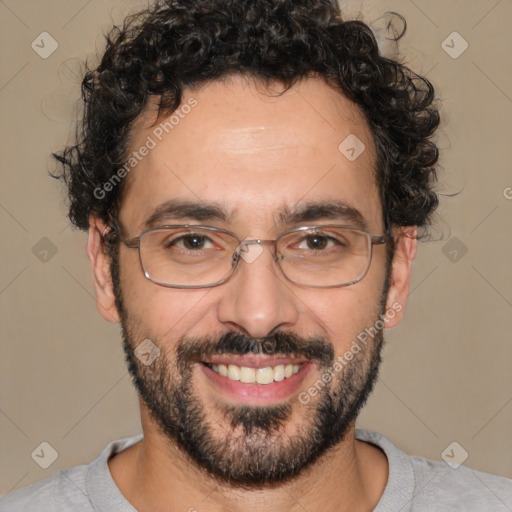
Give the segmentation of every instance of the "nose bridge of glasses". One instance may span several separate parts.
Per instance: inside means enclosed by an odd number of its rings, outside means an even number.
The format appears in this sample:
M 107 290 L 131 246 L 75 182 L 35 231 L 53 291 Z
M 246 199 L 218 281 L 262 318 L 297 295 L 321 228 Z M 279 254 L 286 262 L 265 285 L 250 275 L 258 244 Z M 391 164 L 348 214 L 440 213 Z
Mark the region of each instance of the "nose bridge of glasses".
M 256 244 L 260 245 L 263 244 L 275 244 L 276 240 L 272 240 L 268 239 L 267 240 L 261 239 L 246 239 L 242 241 L 241 241 L 239 245 L 239 247 L 241 247 L 245 245 Z
M 277 261 L 283 258 L 279 256 L 277 252 L 277 240 L 267 239 L 245 239 L 239 243 L 235 254 L 239 255 L 250 252 L 250 249 L 246 246 L 255 245 L 262 248 L 259 250 L 255 250 L 252 257 L 241 257 L 248 262 L 252 262 L 258 256 L 263 252 L 263 248 L 261 246 L 265 244 L 273 246 L 273 259 Z

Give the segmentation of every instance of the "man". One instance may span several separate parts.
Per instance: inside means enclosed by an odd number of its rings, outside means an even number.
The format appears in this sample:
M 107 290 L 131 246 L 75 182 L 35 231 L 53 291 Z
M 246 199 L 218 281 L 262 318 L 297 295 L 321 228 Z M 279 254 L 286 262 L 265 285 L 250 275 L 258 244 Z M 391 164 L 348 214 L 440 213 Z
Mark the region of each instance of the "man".
M 430 139 L 439 124 L 432 85 L 396 62 L 381 57 L 370 29 L 362 23 L 342 21 L 334 4 L 326 0 L 183 0 L 163 2 L 129 19 L 123 28 L 111 34 L 101 64 L 87 73 L 82 84 L 86 109 L 76 144 L 55 157 L 63 164 L 70 195 L 70 219 L 88 233 L 87 253 L 93 268 L 98 310 L 107 320 L 121 323 L 127 362 L 140 398 L 143 435 L 111 443 L 94 463 L 58 473 L 51 478 L 20 490 L 0 501 L 1 511 L 91 510 L 115 511 L 333 511 L 512 510 L 511 480 L 406 455 L 380 434 L 355 429 L 355 421 L 377 378 L 384 329 L 398 325 L 405 310 L 417 237 L 427 227 L 438 202 L 433 188 L 438 152 Z

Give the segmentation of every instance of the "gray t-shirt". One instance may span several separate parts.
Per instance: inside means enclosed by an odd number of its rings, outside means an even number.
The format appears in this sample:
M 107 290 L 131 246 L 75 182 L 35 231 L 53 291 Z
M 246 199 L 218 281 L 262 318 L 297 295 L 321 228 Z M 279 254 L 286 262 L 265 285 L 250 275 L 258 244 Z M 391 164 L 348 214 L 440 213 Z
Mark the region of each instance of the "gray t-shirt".
M 463 466 L 454 469 L 444 462 L 435 462 L 422 458 L 409 456 L 395 447 L 387 438 L 375 432 L 357 429 L 356 438 L 373 444 L 381 448 L 386 455 L 389 463 L 389 478 L 383 494 L 374 512 L 421 512 L 425 511 L 501 512 L 512 512 L 512 480 L 472 470 Z M 8 494 L 0 499 L 0 512 L 64 512 L 69 511 L 92 512 L 132 512 L 137 511 L 124 497 L 116 485 L 108 469 L 107 460 L 112 454 L 117 453 L 138 442 L 143 438 L 139 435 L 110 443 L 93 463 L 60 471 L 51 477 Z

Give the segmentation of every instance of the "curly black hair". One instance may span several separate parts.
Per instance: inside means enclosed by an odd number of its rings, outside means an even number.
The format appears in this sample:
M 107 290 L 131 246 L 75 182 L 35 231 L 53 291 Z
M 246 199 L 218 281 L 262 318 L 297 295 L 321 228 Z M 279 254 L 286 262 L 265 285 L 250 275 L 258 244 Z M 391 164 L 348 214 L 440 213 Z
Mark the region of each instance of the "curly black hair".
M 369 27 L 361 21 L 343 19 L 335 0 L 158 0 L 149 8 L 128 16 L 121 27 L 115 26 L 106 36 L 107 44 L 99 66 L 85 69 L 81 88 L 84 111 L 77 127 L 75 144 L 52 156 L 62 165 L 62 171 L 52 175 L 66 182 L 69 194 L 69 218 L 79 228 L 88 229 L 88 217 L 92 214 L 109 224 L 119 207 L 122 186 L 113 187 L 99 199 L 97 192 L 126 161 L 132 125 L 153 96 L 158 98 L 158 114 L 170 114 L 180 107 L 183 89 L 197 87 L 235 73 L 247 75 L 264 84 L 279 80 L 285 87 L 284 92 L 302 78 L 317 74 L 360 107 L 372 131 L 377 149 L 377 182 L 380 189 L 385 226 L 418 226 L 426 232 L 438 203 L 438 197 L 434 190 L 438 149 L 432 138 L 440 124 L 432 84 L 401 63 L 381 55 L 374 35 Z

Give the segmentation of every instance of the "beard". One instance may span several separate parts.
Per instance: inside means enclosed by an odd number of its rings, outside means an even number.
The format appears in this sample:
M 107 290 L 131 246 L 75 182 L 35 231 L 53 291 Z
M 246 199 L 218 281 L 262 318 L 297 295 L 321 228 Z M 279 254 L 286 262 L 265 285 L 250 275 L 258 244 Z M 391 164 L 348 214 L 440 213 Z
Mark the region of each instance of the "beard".
M 229 332 L 219 336 L 189 337 L 183 336 L 176 340 L 149 337 L 160 350 L 160 355 L 148 366 L 144 365 L 135 354 L 136 346 L 147 337 L 141 329 L 141 321 L 127 311 L 123 303 L 119 275 L 118 258 L 113 256 L 111 267 L 116 303 L 121 319 L 123 346 L 129 371 L 136 389 L 160 432 L 198 469 L 206 472 L 213 478 L 234 488 L 257 489 L 285 482 L 312 469 L 317 461 L 343 440 L 371 392 L 378 375 L 384 338 L 382 329 L 378 329 L 372 340 L 338 371 L 333 373 L 332 368 L 336 360 L 333 343 L 323 338 L 300 336 L 292 332 L 278 332 L 268 337 L 255 339 L 236 332 Z M 302 357 L 316 363 L 318 374 L 318 394 L 306 403 L 294 397 L 283 403 L 263 406 L 226 403 L 219 398 L 214 405 L 206 404 L 194 390 L 193 368 L 213 354 L 251 354 L 273 354 Z M 389 282 L 388 271 L 375 321 L 381 320 L 384 313 Z M 322 382 L 322 376 L 330 372 L 332 379 L 329 383 Z M 292 433 L 286 431 L 295 417 L 295 421 Z

